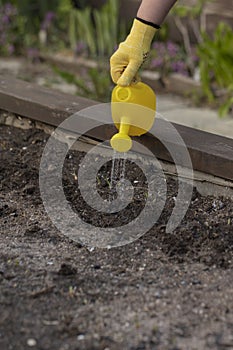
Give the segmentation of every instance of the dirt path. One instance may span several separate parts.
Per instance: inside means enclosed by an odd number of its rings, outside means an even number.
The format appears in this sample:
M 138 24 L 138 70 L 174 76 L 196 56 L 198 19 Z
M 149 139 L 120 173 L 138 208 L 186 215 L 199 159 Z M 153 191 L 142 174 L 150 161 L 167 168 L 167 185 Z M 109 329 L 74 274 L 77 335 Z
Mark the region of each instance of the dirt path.
M 0 149 L 1 153 L 0 170 L 0 307 L 0 349 L 24 350 L 28 348 L 52 350 L 142 350 L 146 349 L 159 350 L 180 350 L 233 349 L 233 205 L 232 201 L 222 198 L 202 197 L 194 191 L 191 205 L 182 223 L 172 235 L 165 233 L 165 226 L 171 209 L 176 183 L 170 179 L 167 205 L 158 223 L 146 234 L 134 243 L 119 248 L 109 249 L 96 249 L 91 252 L 84 247 L 62 236 L 52 224 L 44 210 L 38 187 L 38 170 L 41 154 L 48 136 L 41 131 L 34 129 L 25 131 L 11 127 L 0 126 Z M 73 179 L 69 179 L 70 170 L 74 163 L 69 163 L 64 178 L 71 199 Z M 77 161 L 83 154 L 76 154 Z

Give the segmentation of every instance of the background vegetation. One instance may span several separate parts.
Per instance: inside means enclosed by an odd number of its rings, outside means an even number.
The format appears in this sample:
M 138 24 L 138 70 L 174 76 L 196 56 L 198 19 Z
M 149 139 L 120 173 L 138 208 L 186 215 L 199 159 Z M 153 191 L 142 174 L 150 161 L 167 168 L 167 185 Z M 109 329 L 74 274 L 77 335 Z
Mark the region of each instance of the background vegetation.
M 80 94 L 100 100 L 105 100 L 109 97 L 108 93 L 111 87 L 109 71 L 106 67 L 110 56 L 117 47 L 118 43 L 124 39 L 131 25 L 120 19 L 119 12 L 119 0 L 106 0 L 104 5 L 94 9 L 87 0 L 53 0 L 49 1 L 37 0 L 14 0 L 10 1 L 0 0 L 0 56 L 24 55 L 32 60 L 44 53 L 52 53 L 70 50 L 74 56 L 94 59 L 97 63 L 96 68 L 87 69 L 88 83 L 83 79 L 55 67 L 55 71 L 66 81 L 76 85 Z M 199 19 L 207 0 L 198 0 L 193 7 L 184 6 L 177 3 L 171 13 L 182 38 L 182 43 L 172 42 L 169 38 L 169 27 L 164 24 L 163 29 L 153 43 L 150 58 L 144 68 L 160 71 L 162 79 L 175 72 L 201 81 L 202 89 L 199 98 L 214 106 L 219 106 L 220 116 L 227 114 L 233 103 L 233 33 L 231 27 L 221 22 L 212 35 L 208 36 L 200 26 Z M 195 44 L 193 45 L 188 27 L 184 24 L 188 21 L 192 28 L 192 33 L 195 37 Z

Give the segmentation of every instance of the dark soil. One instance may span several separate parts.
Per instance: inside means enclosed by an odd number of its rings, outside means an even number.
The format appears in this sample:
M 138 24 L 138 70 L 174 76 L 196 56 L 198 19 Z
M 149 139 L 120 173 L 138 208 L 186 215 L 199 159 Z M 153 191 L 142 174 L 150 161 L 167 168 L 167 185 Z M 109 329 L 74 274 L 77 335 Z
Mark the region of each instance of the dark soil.
M 175 181 L 168 178 L 168 196 L 166 206 L 157 224 L 147 233 L 135 242 L 118 248 L 89 250 L 80 244 L 62 236 L 53 225 L 45 212 L 40 195 L 38 181 L 38 172 L 41 155 L 48 136 L 42 131 L 36 129 L 22 130 L 11 127 L 0 126 L 0 149 L 1 153 L 0 170 L 0 249 L 0 349 L 24 350 L 29 348 L 49 350 L 142 350 L 146 349 L 161 350 L 178 350 L 233 349 L 233 204 L 231 200 L 224 198 L 203 197 L 194 190 L 192 201 L 189 209 L 180 226 L 171 235 L 165 232 L 166 224 L 174 204 L 174 197 L 177 190 Z M 67 198 L 72 202 L 74 210 L 84 213 L 83 219 L 92 220 L 93 225 L 106 227 L 109 223 L 117 220 L 123 224 L 137 214 L 143 206 L 143 196 L 146 190 L 146 184 L 142 174 L 137 172 L 145 188 L 136 192 L 135 204 L 127 209 L 123 216 L 111 218 L 86 213 L 88 208 L 82 200 L 79 193 L 73 191 L 74 178 L 72 169 L 83 156 L 82 152 L 72 151 L 72 157 L 66 159 L 63 181 Z M 100 171 L 99 191 L 104 196 L 107 190 L 104 173 L 109 173 L 110 164 Z M 127 163 L 127 171 L 132 179 L 135 173 L 132 163 Z

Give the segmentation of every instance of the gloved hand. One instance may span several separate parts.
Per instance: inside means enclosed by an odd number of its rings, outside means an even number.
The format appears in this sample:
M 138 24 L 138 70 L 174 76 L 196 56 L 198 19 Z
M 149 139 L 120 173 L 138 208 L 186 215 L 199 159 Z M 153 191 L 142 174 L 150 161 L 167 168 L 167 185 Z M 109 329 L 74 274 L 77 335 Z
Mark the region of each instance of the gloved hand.
M 137 73 L 140 67 L 144 62 L 148 56 L 150 49 L 151 43 L 157 29 L 161 27 L 136 18 L 133 23 L 130 33 L 127 37 L 125 41 L 120 44 L 118 50 L 111 56 L 110 60 L 111 72 L 111 76 L 114 83 L 123 86 L 127 86 L 140 80 Z

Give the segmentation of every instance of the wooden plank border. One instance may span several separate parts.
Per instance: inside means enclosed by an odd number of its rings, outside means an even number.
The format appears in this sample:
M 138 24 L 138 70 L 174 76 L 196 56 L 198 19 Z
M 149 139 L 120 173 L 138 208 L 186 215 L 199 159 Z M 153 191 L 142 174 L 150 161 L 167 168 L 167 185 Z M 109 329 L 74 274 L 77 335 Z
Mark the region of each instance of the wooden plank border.
M 0 109 L 8 111 L 16 114 L 25 117 L 51 125 L 56 127 L 70 115 L 83 109 L 97 104 L 98 102 L 76 96 L 63 93 L 9 77 L 0 75 Z M 229 180 L 233 180 L 233 139 L 228 138 L 173 123 L 173 125 L 183 139 L 189 151 L 193 165 L 193 169 Z M 167 150 L 158 139 L 164 140 L 164 124 L 163 120 L 157 120 L 153 128 L 156 128 L 156 133 L 160 137 L 157 139 L 149 133 L 141 137 L 142 143 L 154 153 L 159 159 L 172 162 L 172 160 Z M 87 136 L 103 141 L 110 138 L 115 133 L 115 127 L 112 125 L 106 125 L 89 131 Z M 80 116 L 80 123 L 88 122 L 87 118 L 81 120 Z

